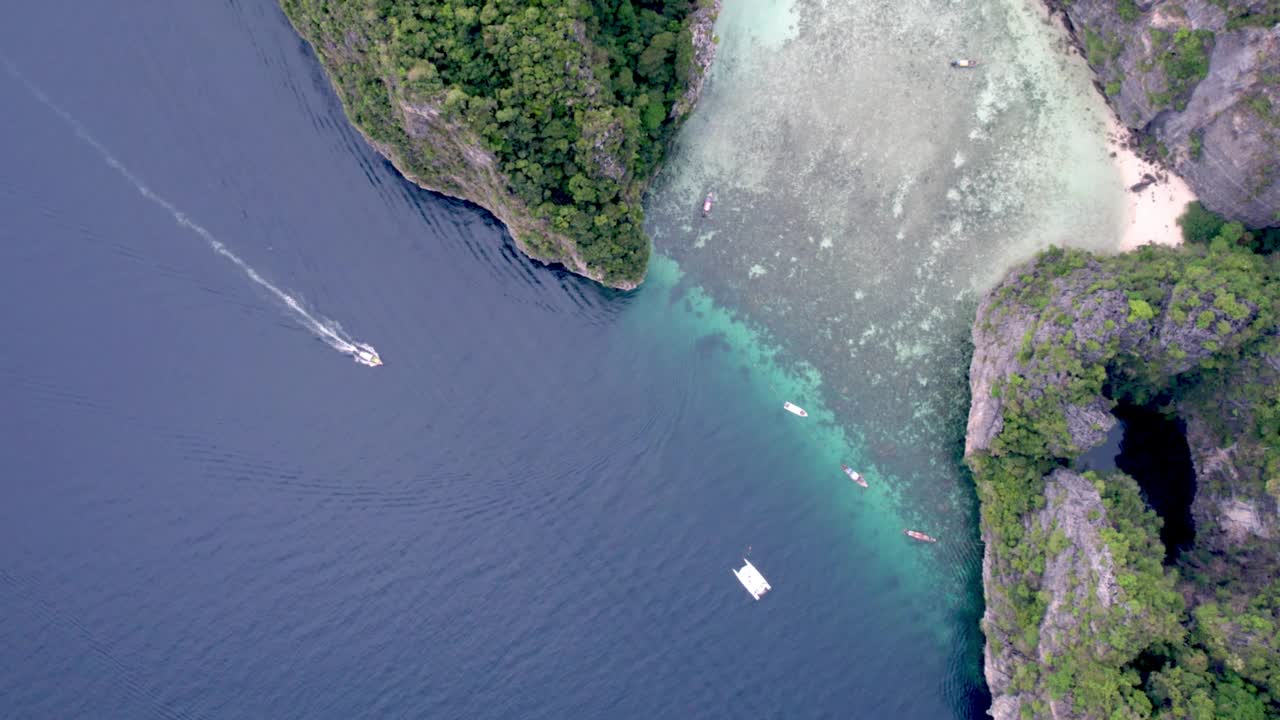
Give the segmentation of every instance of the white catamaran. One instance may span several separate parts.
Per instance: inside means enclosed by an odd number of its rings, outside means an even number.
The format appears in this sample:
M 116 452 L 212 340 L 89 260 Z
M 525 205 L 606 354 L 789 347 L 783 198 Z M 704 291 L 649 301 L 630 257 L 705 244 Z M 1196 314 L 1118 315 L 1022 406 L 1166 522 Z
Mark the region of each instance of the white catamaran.
M 744 559 L 744 564 L 743 568 L 732 570 L 746 590 L 752 595 L 754 599 L 758 600 L 765 594 L 772 589 L 770 585 L 763 576 L 748 560 Z

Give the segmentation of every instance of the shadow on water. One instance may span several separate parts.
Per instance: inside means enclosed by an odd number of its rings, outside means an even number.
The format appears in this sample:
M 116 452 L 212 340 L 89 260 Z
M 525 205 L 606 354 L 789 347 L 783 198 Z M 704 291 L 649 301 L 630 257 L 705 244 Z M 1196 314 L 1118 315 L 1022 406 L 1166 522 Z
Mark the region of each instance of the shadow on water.
M 1189 548 L 1194 540 L 1195 530 L 1190 507 L 1195 495 L 1195 476 L 1185 435 L 1185 424 L 1179 419 L 1167 416 L 1151 408 L 1122 404 L 1113 411 L 1124 427 L 1124 436 L 1115 460 L 1117 467 L 1138 482 L 1150 506 L 1164 520 L 1160 535 L 1166 549 L 1166 563 L 1172 562 L 1181 551 Z
M 576 274 L 560 263 L 549 263 L 533 259 L 520 250 L 508 229 L 487 209 L 466 200 L 435 192 L 404 180 L 402 188 L 426 228 L 437 229 L 442 219 L 462 232 L 439 234 L 454 240 L 480 262 L 479 266 L 502 279 L 507 290 L 511 283 L 517 283 L 518 292 L 545 309 L 567 313 L 593 325 L 609 324 L 625 313 L 635 300 L 636 292 L 610 288 Z M 558 288 L 558 298 L 568 302 L 549 305 L 543 290 L 547 285 Z M 390 161 L 379 157 L 377 162 L 388 176 L 403 177 Z M 492 244 L 495 235 L 501 238 L 500 246 Z
M 1120 403 L 1113 412 L 1119 423 L 1111 430 L 1103 443 L 1082 455 L 1076 462 L 1078 469 L 1104 472 L 1118 470 L 1132 477 L 1139 485 L 1148 504 L 1162 519 L 1161 540 L 1166 549 L 1165 564 L 1173 562 L 1179 553 L 1190 548 L 1196 535 L 1190 506 L 1195 497 L 1195 475 L 1185 434 L 1185 424 L 1179 419 L 1165 415 L 1152 407 Z

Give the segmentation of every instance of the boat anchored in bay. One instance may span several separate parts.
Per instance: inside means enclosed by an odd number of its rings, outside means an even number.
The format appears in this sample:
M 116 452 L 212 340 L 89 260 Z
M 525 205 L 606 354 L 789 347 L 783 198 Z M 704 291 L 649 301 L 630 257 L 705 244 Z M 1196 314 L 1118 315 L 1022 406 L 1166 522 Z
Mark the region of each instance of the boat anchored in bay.
M 783 406 L 785 410 L 800 417 L 807 417 L 808 413 L 802 408 L 788 401 L 785 401 Z
M 862 475 L 848 466 L 842 464 L 841 467 L 844 473 L 855 483 L 865 488 L 869 487 L 868 483 Z
M 744 564 L 742 568 L 733 570 L 735 575 L 747 591 L 758 601 L 762 596 L 772 589 L 770 585 L 763 576 L 749 561 L 744 558 Z

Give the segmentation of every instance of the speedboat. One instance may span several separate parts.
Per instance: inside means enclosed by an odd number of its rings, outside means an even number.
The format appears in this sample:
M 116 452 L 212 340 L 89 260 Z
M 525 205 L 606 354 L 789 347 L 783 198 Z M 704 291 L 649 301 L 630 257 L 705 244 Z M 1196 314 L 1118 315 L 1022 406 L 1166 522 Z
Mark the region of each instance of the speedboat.
M 784 402 L 784 409 L 800 417 L 807 417 L 808 413 L 802 408 L 788 401 Z
M 937 539 L 924 533 L 917 531 L 908 529 L 904 529 L 904 534 L 911 538 L 922 542 L 933 543 L 939 542 Z
M 709 216 L 715 199 L 715 192 L 710 192 L 705 196 L 702 212 L 704 217 Z
M 771 585 L 767 582 L 763 576 L 748 560 L 744 559 L 744 564 L 743 568 L 732 570 L 746 590 L 752 595 L 754 599 L 758 600 L 771 589 Z
M 383 363 L 378 353 L 370 347 L 356 346 L 352 352 L 353 359 L 357 362 L 370 367 L 376 367 L 382 365 Z
M 868 484 L 861 474 L 846 465 L 841 464 L 841 467 L 844 473 L 855 483 L 865 488 L 868 487 Z
M 954 59 L 949 62 L 952 68 L 973 68 L 978 66 L 978 61 L 972 59 L 962 58 L 960 59 Z

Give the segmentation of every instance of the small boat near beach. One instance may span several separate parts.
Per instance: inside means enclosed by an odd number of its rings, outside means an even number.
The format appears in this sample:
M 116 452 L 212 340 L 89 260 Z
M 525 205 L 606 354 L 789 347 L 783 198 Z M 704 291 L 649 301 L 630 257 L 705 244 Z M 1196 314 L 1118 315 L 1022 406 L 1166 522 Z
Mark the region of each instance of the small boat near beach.
M 802 408 L 788 401 L 785 401 L 783 406 L 785 410 L 800 417 L 807 417 L 808 413 Z
M 965 69 L 977 67 L 979 63 L 977 60 L 964 58 L 950 60 L 951 67 L 956 68 Z
M 924 533 L 915 530 L 903 529 L 904 534 L 911 538 L 921 542 L 934 543 L 938 542 L 937 539 Z
M 744 567 L 732 570 L 746 590 L 752 595 L 754 599 L 758 600 L 765 594 L 772 589 L 770 585 L 763 576 L 749 561 L 744 558 Z
M 842 464 L 841 467 L 844 473 L 855 483 L 865 488 L 869 487 L 867 482 L 862 475 L 848 466 Z
M 702 208 L 702 213 L 704 217 L 708 217 L 712 209 L 713 204 L 716 198 L 714 190 L 706 195 Z

